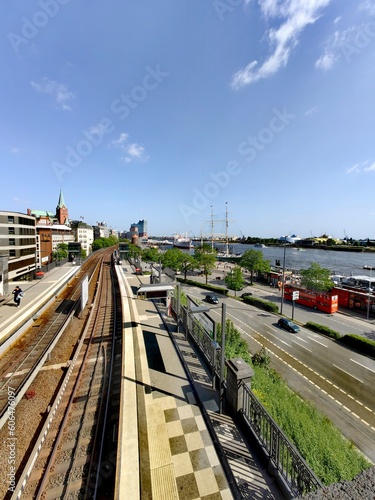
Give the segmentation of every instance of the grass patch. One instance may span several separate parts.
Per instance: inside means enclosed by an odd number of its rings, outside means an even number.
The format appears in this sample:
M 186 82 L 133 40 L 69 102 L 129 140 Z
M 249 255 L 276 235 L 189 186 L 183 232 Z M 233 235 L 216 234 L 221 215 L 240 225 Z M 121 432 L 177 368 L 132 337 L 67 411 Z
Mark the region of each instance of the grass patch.
M 355 446 L 344 438 L 339 430 L 312 404 L 305 401 L 292 391 L 288 387 L 278 374 L 272 370 L 266 370 L 257 366 L 253 366 L 255 373 L 251 389 L 286 435 L 299 451 L 302 456 L 322 482 L 326 485 L 352 479 L 371 465 Z
M 255 374 L 252 380 L 252 390 L 274 420 L 297 449 L 323 484 L 327 485 L 347 480 L 350 481 L 361 472 L 372 465 L 350 441 L 346 440 L 338 429 L 313 404 L 305 401 L 298 394 L 291 390 L 283 380 L 274 370 L 270 369 L 266 354 L 254 355 L 252 364 L 244 353 L 245 346 L 238 332 L 231 321 L 227 319 L 226 326 L 226 358 L 241 357 L 253 367 Z

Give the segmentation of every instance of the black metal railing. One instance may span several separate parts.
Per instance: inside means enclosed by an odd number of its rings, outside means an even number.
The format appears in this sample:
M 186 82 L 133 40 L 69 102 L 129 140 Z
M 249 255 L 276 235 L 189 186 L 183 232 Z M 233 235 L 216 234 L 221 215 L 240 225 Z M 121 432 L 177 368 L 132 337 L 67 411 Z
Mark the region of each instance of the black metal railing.
M 251 429 L 267 455 L 276 473 L 280 476 L 290 492 L 294 495 L 299 495 L 304 494 L 322 487 L 321 483 L 293 445 L 265 409 L 248 386 L 242 383 L 240 388 L 243 392 L 243 407 L 242 412 L 244 419 Z
M 278 477 L 291 497 L 298 496 L 322 487 L 321 483 L 293 445 L 279 427 L 253 393 L 248 385 L 242 381 L 238 387 L 238 391 L 242 392 L 243 407 L 240 411 L 244 422 L 250 429 L 252 433 L 259 443 L 263 451 L 266 455 L 274 471 L 274 475 Z M 190 335 L 211 368 L 213 375 L 219 377 L 220 369 L 221 348 L 213 340 L 211 336 L 207 333 L 194 315 L 189 313 L 187 307 L 181 307 L 177 314 L 177 300 L 172 297 L 171 307 L 180 324 L 184 329 L 186 335 Z

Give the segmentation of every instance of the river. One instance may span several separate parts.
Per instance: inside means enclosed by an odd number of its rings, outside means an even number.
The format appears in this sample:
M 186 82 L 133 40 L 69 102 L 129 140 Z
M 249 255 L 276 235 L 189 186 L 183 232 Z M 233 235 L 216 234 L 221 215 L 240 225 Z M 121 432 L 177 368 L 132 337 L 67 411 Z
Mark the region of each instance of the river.
M 285 269 L 299 270 L 308 268 L 313 263 L 318 263 L 321 267 L 330 269 L 332 273 L 346 276 L 353 275 L 370 276 L 371 271 L 364 269 L 364 266 L 375 267 L 375 253 L 337 251 L 308 248 L 299 250 L 293 247 L 285 247 Z M 278 259 L 283 267 L 284 247 L 271 247 L 259 248 L 252 245 L 237 244 L 230 244 L 230 253 L 242 253 L 250 249 L 259 250 L 263 253 L 264 259 L 268 259 L 273 267 Z M 225 250 L 225 245 L 221 245 L 222 250 Z M 371 277 L 375 276 L 374 270 Z

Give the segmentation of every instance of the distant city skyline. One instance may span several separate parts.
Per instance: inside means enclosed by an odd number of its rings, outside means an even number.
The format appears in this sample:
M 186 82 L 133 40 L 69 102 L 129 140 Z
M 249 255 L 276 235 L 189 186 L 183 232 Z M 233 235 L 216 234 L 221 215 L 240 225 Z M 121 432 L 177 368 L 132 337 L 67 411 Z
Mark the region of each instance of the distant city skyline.
M 305 237 L 325 233 L 335 238 L 375 238 L 373 188 L 375 177 L 375 152 L 373 134 L 375 127 L 375 0 L 296 0 L 288 3 L 277 0 L 205 1 L 200 0 L 127 2 L 98 0 L 94 6 L 81 2 L 56 0 L 16 1 L 0 7 L 2 22 L 0 53 L 3 62 L 0 94 L 2 102 L 0 152 L 2 183 L 1 209 L 26 213 L 27 208 L 54 209 L 57 194 L 62 187 L 71 217 L 92 223 L 103 220 L 119 231 L 128 230 L 132 222 L 147 218 L 150 235 L 185 233 L 191 235 L 208 234 L 212 207 L 216 218 L 224 219 L 227 202 L 230 234 L 238 236 L 277 237 L 293 233 Z

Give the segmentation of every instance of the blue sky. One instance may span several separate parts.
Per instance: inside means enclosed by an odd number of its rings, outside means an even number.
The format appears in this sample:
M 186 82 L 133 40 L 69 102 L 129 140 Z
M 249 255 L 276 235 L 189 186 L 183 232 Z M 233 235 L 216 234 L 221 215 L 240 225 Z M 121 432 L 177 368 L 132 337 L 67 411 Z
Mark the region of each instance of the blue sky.
M 326 233 L 334 237 L 374 238 L 375 122 L 375 0 L 163 0 L 113 1 L 95 0 L 3 0 L 0 9 L 2 19 L 0 53 L 2 62 L 0 159 L 2 166 L 1 209 L 24 212 L 28 209 L 54 210 L 62 187 L 70 217 L 94 224 L 99 220 L 120 231 L 145 218 L 151 235 L 170 235 L 174 233 L 210 234 L 212 213 L 215 233 L 225 233 L 225 210 L 229 213 L 229 234 L 240 236 L 278 237 L 292 232 L 304 237 Z

